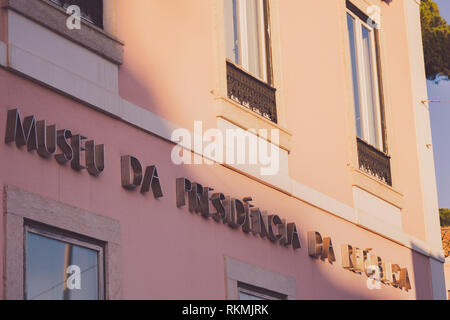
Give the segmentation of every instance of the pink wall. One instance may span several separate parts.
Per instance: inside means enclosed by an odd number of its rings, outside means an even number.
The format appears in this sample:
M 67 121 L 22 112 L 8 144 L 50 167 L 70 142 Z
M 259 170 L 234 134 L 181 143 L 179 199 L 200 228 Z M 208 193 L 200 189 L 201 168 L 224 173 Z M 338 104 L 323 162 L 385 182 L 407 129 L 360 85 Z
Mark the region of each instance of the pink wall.
M 350 132 L 349 108 L 346 95 L 351 88 L 346 86 L 346 75 L 349 67 L 344 54 L 347 45 L 344 36 L 347 27 L 343 22 L 341 8 L 338 1 L 321 0 L 311 1 L 284 0 L 279 2 L 282 70 L 274 71 L 282 73 L 284 95 L 288 129 L 292 131 L 292 148 L 289 158 L 289 173 L 292 178 L 348 205 L 353 206 L 353 199 L 351 173 L 348 167 L 351 157 L 349 144 L 354 142 L 355 133 Z M 133 6 L 119 0 L 118 7 L 119 16 L 117 23 L 118 37 L 126 42 L 124 62 L 119 75 L 121 96 L 128 100 L 191 130 L 195 120 L 202 120 L 205 128 L 217 126 L 212 94 L 218 74 L 214 59 L 217 52 L 215 16 L 213 1 L 195 0 L 154 1 L 136 0 Z M 403 196 L 403 231 L 426 241 L 416 145 L 411 91 L 406 26 L 402 1 L 394 1 L 389 5 L 380 1 L 375 1 L 382 9 L 384 33 L 383 51 L 385 59 L 384 80 L 388 88 L 387 106 L 392 122 L 388 130 L 393 134 L 389 144 L 391 154 L 397 163 L 393 173 L 395 187 Z M 308 12 L 321 14 L 304 14 Z
M 156 1 L 136 0 L 131 7 L 127 2 L 117 1 L 117 12 L 120 12 L 117 19 L 117 36 L 126 42 L 124 57 L 124 63 L 120 70 L 119 82 L 120 86 L 120 94 L 123 98 L 166 118 L 188 129 L 193 129 L 194 120 L 201 120 L 210 126 L 214 124 L 215 116 L 212 109 L 212 102 L 213 96 L 210 91 L 214 89 L 215 75 L 213 65 L 215 45 L 213 35 L 214 31 L 213 20 L 212 1 L 195 0 L 191 1 L 178 0 L 164 1 Z
M 0 144 L 0 185 L 10 185 L 118 220 L 122 227 L 123 292 L 126 299 L 210 298 L 225 299 L 225 290 L 223 256 L 228 256 L 276 272 L 295 277 L 297 286 L 297 298 L 398 298 L 402 299 L 431 298 L 428 259 L 403 247 L 247 178 L 221 166 L 174 166 L 170 161 L 171 144 L 77 103 L 45 88 L 0 69 L 0 133 L 4 134 L 7 109 L 18 107 L 22 117 L 34 114 L 37 118 L 84 135 L 106 145 L 106 168 L 99 178 L 93 178 L 85 172 L 77 173 L 68 166 L 62 168 L 54 159 L 46 160 L 13 145 Z M 294 252 L 292 248 L 284 248 L 192 214 L 185 208 L 177 209 L 175 205 L 175 180 L 179 177 L 186 177 L 232 196 L 240 198 L 251 195 L 258 206 L 297 224 L 301 236 L 302 248 Z M 340 244 L 348 243 L 363 248 L 373 248 L 377 254 L 408 269 L 413 289 L 408 292 L 382 285 L 382 290 L 369 291 L 366 287 L 366 278 L 343 269 L 340 265 Z M 133 154 L 145 165 L 157 165 L 164 193 L 164 198 L 155 201 L 152 196 L 124 190 L 120 183 L 120 155 Z M 331 236 L 338 261 L 333 265 L 309 258 L 306 247 L 306 231 L 318 230 L 323 236 Z M 3 280 L 3 265 L 0 265 L 0 285 Z

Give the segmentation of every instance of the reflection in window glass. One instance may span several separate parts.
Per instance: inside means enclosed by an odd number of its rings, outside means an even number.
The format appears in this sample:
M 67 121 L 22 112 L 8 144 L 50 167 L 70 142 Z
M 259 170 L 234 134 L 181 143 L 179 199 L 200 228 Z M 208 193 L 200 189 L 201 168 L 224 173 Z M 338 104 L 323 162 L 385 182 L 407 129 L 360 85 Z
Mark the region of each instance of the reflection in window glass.
M 226 51 L 227 59 L 238 65 L 260 80 L 268 81 L 268 75 L 266 39 L 266 32 L 265 30 L 267 22 L 265 17 L 265 13 L 267 9 L 267 2 L 262 0 L 224 0 L 224 8 Z
M 239 300 L 268 300 L 261 297 L 257 297 L 259 296 L 249 294 L 241 291 L 239 291 Z
M 261 34 L 260 21 L 260 13 L 258 9 L 258 4 L 259 0 L 246 0 L 247 26 L 247 30 L 248 52 L 248 71 L 259 78 L 262 78 L 261 61 L 261 51 L 262 45 L 261 40 L 263 39 Z
M 355 40 L 355 22 L 353 17 L 347 14 L 348 32 L 349 32 L 350 50 L 352 67 L 353 89 L 354 96 L 355 114 L 356 128 L 358 137 L 363 138 L 362 127 L 361 113 L 360 100 L 360 89 L 358 83 L 357 64 Z
M 383 130 L 381 122 L 381 108 L 380 104 L 378 70 L 376 51 L 376 43 L 375 30 L 367 26 L 364 21 L 356 17 L 353 13 L 347 12 L 347 24 L 348 30 L 353 84 L 356 132 L 358 137 L 374 147 L 382 151 L 384 147 L 382 138 L 383 134 Z
M 238 299 L 241 300 L 286 300 L 287 296 L 286 295 L 263 288 L 255 286 L 240 282 L 238 284 Z
M 362 47 L 364 70 L 365 68 L 364 77 L 364 84 L 367 89 L 366 96 L 367 113 L 368 121 L 368 139 L 370 143 L 378 148 L 380 148 L 378 136 L 378 127 L 377 110 L 375 96 L 375 89 L 373 67 L 371 33 L 366 27 L 362 26 L 362 39 L 363 49 Z
M 99 252 L 95 250 L 90 249 L 37 234 L 27 231 L 26 266 L 25 278 L 26 286 L 26 300 L 95 300 L 99 299 Z
M 236 0 L 232 0 L 228 1 L 225 1 L 225 12 L 226 34 L 226 42 L 227 58 L 237 64 L 240 64 L 239 46 L 238 23 L 237 7 Z

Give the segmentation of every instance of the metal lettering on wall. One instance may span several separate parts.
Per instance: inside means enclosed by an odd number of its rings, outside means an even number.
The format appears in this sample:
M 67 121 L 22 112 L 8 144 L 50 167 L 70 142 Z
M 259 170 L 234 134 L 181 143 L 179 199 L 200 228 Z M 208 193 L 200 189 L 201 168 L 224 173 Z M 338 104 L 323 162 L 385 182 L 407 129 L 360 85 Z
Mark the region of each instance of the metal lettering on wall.
M 29 152 L 36 150 L 38 155 L 44 158 L 48 158 L 57 152 L 57 146 L 61 153 L 54 155 L 55 159 L 60 165 L 64 165 L 69 162 L 73 170 L 79 171 L 86 169 L 90 175 L 95 176 L 99 175 L 105 168 L 104 149 L 104 145 L 95 145 L 94 140 L 87 140 L 83 146 L 82 141 L 89 139 L 81 134 L 73 135 L 71 131 L 67 129 L 63 129 L 57 130 L 55 125 L 47 126 L 45 120 L 36 121 L 35 116 L 33 115 L 25 117 L 22 123 L 18 109 L 8 110 L 6 128 L 5 141 L 6 145 L 14 141 L 18 149 L 26 145 Z M 83 161 L 82 152 L 84 152 L 84 166 Z
M 192 213 L 198 214 L 207 219 L 211 218 L 218 223 L 222 222 L 233 229 L 240 229 L 245 233 L 254 235 L 258 235 L 262 238 L 266 238 L 270 241 L 287 247 L 291 246 L 295 249 L 301 248 L 300 239 L 298 231 L 295 223 L 288 223 L 275 214 L 269 214 L 251 204 L 252 198 L 247 196 L 241 200 L 227 196 L 219 192 L 210 193 L 215 189 L 208 187 L 204 187 L 198 183 L 191 183 L 191 181 L 185 178 L 178 178 L 176 181 L 176 206 L 181 207 L 186 205 L 186 195 L 188 202 L 188 210 Z M 214 209 L 211 213 L 212 208 Z
M 143 172 L 141 163 L 137 158 L 130 155 L 126 155 L 121 157 L 121 175 L 122 187 L 129 190 L 133 190 L 139 186 L 141 186 L 140 192 L 144 194 L 150 191 L 151 187 L 155 199 L 163 196 L 162 190 L 156 166 L 148 166 L 143 177 L 142 171 Z
M 299 232 L 296 223 L 287 221 L 276 214 L 271 214 L 254 205 L 252 197 L 245 197 L 241 199 L 230 197 L 209 187 L 205 187 L 201 184 L 184 178 L 177 178 L 176 183 L 176 206 L 180 208 L 186 206 L 191 213 L 197 214 L 204 218 L 228 225 L 231 229 L 240 230 L 245 233 L 260 237 L 283 247 L 291 247 L 295 250 L 301 248 Z M 97 176 L 104 171 L 105 167 L 104 145 L 95 145 L 94 140 L 90 140 L 81 134 L 74 134 L 68 129 L 57 129 L 55 125 L 47 125 L 45 120 L 36 121 L 35 115 L 27 116 L 22 122 L 18 109 L 10 109 L 7 114 L 5 144 L 14 142 L 18 148 L 26 147 L 29 152 L 35 150 L 41 158 L 50 158 L 53 154 L 56 160 L 61 166 L 69 163 L 72 169 L 78 171 L 86 170 L 91 176 Z M 407 269 L 400 266 L 371 253 L 371 248 L 362 249 L 344 243 L 341 247 L 341 262 L 343 268 L 355 273 L 364 274 L 368 277 L 367 284 L 369 289 L 380 289 L 380 283 L 409 291 L 411 286 Z M 129 155 L 120 156 L 121 184 L 124 189 L 134 190 L 140 187 L 140 194 L 146 194 L 151 190 L 155 199 L 163 197 L 163 193 L 160 179 L 156 166 L 152 165 L 143 168 L 142 164 L 136 157 Z M 308 254 L 311 258 L 334 263 L 336 258 L 331 237 L 323 237 L 318 231 L 311 231 L 307 233 Z M 377 283 L 372 286 L 370 281 Z
M 210 187 L 204 187 L 200 184 L 184 178 L 177 178 L 176 183 L 176 206 L 180 208 L 186 206 L 191 213 L 198 214 L 206 219 L 210 218 L 216 222 L 226 224 L 233 229 L 240 229 L 245 233 L 254 235 L 286 247 L 291 246 L 295 249 L 301 248 L 299 234 L 295 223 L 288 223 L 275 214 L 270 214 L 252 205 L 252 197 L 246 197 L 241 200 L 227 196 L 220 192 L 211 192 L 215 190 Z M 343 245 L 341 251 L 342 267 L 356 273 L 365 274 L 368 278 L 368 289 L 381 288 L 377 285 L 369 286 L 371 281 L 385 284 L 408 291 L 411 287 L 407 269 L 383 260 L 379 257 L 369 252 L 373 249 L 362 249 L 348 245 Z M 331 264 L 337 261 L 331 237 L 323 237 L 318 231 L 310 231 L 307 235 L 309 256 L 315 259 L 326 260 Z
M 408 274 L 407 268 L 402 268 L 398 265 L 389 262 L 376 255 L 371 253 L 372 249 L 368 248 L 364 250 L 344 243 L 341 248 L 342 267 L 355 273 L 364 274 L 371 280 L 398 288 L 403 289 L 407 291 L 411 289 L 411 285 Z M 336 260 L 332 242 L 330 237 L 323 238 L 319 232 L 311 230 L 308 234 L 308 254 L 313 258 L 324 260 L 327 259 L 331 264 Z M 379 286 L 368 286 L 369 289 L 380 288 Z

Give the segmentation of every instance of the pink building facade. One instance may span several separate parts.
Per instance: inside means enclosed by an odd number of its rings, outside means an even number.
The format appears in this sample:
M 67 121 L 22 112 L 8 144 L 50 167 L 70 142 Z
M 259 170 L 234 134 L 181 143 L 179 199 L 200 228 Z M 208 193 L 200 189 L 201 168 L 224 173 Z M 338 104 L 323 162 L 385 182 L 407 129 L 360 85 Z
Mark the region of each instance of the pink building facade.
M 445 281 L 428 108 L 420 30 L 419 3 L 414 0 L 318 0 L 314 1 L 276 0 L 178 0 L 92 1 L 0 0 L 0 133 L 5 135 L 0 147 L 0 183 L 2 187 L 0 230 L 0 299 L 446 299 Z M 75 4 L 80 8 L 81 21 L 76 20 L 77 12 L 67 7 Z M 219 147 L 211 152 L 212 141 Z

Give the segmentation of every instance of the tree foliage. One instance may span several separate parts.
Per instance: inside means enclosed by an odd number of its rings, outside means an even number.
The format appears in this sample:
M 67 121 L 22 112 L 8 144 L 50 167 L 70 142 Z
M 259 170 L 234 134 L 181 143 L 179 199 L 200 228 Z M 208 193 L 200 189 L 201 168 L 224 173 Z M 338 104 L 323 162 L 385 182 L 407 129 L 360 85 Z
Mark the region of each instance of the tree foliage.
M 440 222 L 441 226 L 450 226 L 450 209 L 444 208 L 440 209 L 439 210 Z
M 432 0 L 421 0 L 421 17 L 422 33 L 424 50 L 426 73 L 427 79 L 432 80 L 436 80 L 444 78 L 448 80 L 450 76 L 450 26 L 440 15 L 438 5 Z

